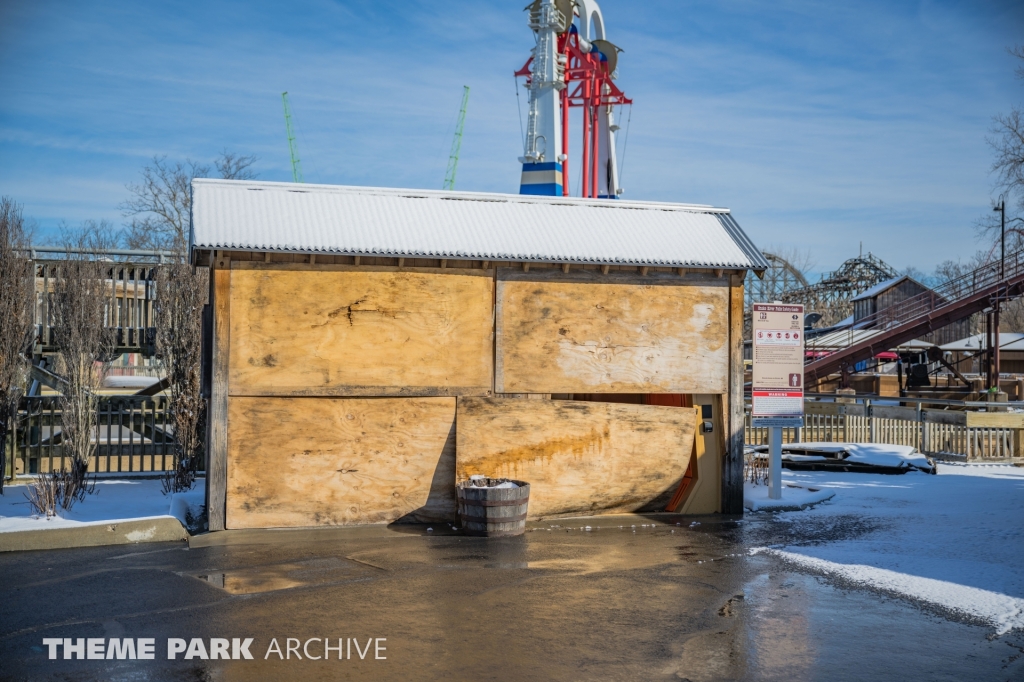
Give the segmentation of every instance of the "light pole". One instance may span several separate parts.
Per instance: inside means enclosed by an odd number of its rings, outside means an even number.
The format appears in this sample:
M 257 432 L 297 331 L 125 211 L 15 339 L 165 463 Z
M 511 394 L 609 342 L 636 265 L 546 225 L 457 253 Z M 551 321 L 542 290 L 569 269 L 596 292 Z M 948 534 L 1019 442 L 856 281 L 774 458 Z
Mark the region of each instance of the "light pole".
M 1002 280 L 1005 276 L 1005 195 L 1000 195 L 998 204 L 993 209 L 993 211 L 998 211 L 1001 215 L 1001 256 L 1000 279 Z
M 1001 291 L 1005 277 L 1005 195 L 1000 195 L 998 205 L 992 209 L 1001 213 L 1000 250 L 1001 254 L 1000 265 L 1000 279 L 996 294 L 994 317 L 994 343 L 993 356 L 995 391 L 998 395 L 1001 370 L 1000 365 L 1000 354 L 999 325 L 1001 297 Z

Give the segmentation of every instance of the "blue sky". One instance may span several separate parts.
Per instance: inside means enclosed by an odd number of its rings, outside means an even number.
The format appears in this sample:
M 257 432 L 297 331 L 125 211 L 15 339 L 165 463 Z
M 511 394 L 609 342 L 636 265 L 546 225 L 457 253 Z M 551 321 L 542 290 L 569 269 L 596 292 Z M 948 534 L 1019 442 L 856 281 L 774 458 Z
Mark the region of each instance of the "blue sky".
M 512 71 L 522 65 L 533 43 L 520 0 L 425 2 L 202 2 L 0 2 L 0 192 L 18 199 L 43 232 L 89 218 L 124 222 L 117 207 L 140 169 L 153 155 L 209 161 L 222 149 L 257 155 L 261 179 L 291 180 L 280 93 L 288 89 L 306 181 L 322 183 L 441 188 L 463 83 L 472 87 L 457 186 L 462 190 L 517 192 L 522 138 Z M 818 271 L 830 269 L 857 252 L 860 243 L 899 268 L 911 265 L 927 271 L 942 260 L 969 256 L 978 247 L 972 225 L 990 210 L 992 154 L 984 141 L 993 116 L 1024 100 L 1024 83 L 1014 78 L 1015 63 L 1005 48 L 1024 40 L 1024 7 L 1018 2 L 706 2 L 601 0 L 610 39 L 623 48 L 618 83 L 634 101 L 622 181 L 627 198 L 705 203 L 730 207 L 759 246 L 809 251 Z

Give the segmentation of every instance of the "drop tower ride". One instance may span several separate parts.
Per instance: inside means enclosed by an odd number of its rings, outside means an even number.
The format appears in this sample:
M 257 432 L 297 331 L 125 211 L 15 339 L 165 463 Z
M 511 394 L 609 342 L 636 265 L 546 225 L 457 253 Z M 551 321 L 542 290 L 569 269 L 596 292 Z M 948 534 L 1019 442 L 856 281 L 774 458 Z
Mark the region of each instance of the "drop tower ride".
M 617 198 L 620 194 L 615 138 L 618 127 L 615 122 L 614 107 L 632 103 L 614 83 L 619 49 L 606 39 L 603 16 L 596 0 L 536 0 L 527 8 L 530 28 L 534 31 L 536 43 L 530 58 L 514 76 L 526 78 L 526 87 L 529 93 L 529 108 L 523 155 L 520 194 L 569 196 L 569 114 L 570 108 L 580 108 L 582 121 L 580 191 L 582 197 Z

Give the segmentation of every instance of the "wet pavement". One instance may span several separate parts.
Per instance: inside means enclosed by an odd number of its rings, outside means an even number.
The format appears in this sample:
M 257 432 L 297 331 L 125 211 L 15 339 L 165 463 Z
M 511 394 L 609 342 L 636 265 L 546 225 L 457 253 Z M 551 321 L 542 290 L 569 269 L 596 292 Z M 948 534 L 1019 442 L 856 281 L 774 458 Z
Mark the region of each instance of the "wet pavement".
M 770 555 L 748 555 L 751 547 L 820 543 L 885 531 L 869 519 L 839 516 L 782 523 L 764 514 L 744 517 L 610 516 L 534 524 L 522 538 L 465 538 L 448 528 L 419 526 L 221 533 L 195 538 L 192 546 L 158 544 L 3 554 L 0 561 L 0 680 L 692 680 L 1024 680 L 1024 634 L 993 637 L 992 628 L 861 588 L 854 589 L 799 570 Z M 50 659 L 42 638 L 154 638 L 154 660 L 78 660 Z M 167 660 L 167 638 L 201 638 L 251 639 L 252 660 Z M 275 638 L 283 656 L 293 647 L 288 661 L 267 650 Z M 325 637 L 332 648 L 329 660 L 307 658 L 321 656 Z M 338 640 L 346 650 L 338 661 Z

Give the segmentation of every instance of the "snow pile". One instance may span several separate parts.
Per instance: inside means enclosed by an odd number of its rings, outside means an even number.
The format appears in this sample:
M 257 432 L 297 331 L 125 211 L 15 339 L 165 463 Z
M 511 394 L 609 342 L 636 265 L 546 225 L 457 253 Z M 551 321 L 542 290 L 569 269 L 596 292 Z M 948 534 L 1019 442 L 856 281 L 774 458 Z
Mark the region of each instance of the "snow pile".
M 196 486 L 200 488 L 182 493 L 176 493 L 171 496 L 169 514 L 178 519 L 189 532 L 194 534 L 206 530 L 205 523 L 206 500 L 204 486 Z
M 946 581 L 920 577 L 866 565 L 844 565 L 786 551 L 760 548 L 752 551 L 770 553 L 815 572 L 829 574 L 852 582 L 914 599 L 954 611 L 973 618 L 987 622 L 995 626 L 998 636 L 1017 628 L 1024 628 L 1024 600 L 993 592 Z
M 520 488 L 519 484 L 509 479 L 501 478 L 492 478 L 482 475 L 470 475 L 469 485 L 470 487 L 498 489 Z
M 48 519 L 34 514 L 25 496 L 28 487 L 24 484 L 6 485 L 0 499 L 0 532 L 62 528 L 173 516 L 187 526 L 186 519 L 190 513 L 197 519 L 204 515 L 202 508 L 205 504 L 205 479 L 199 479 L 192 491 L 167 498 L 162 492 L 160 479 L 97 480 L 95 493 L 82 502 L 77 502 L 70 511 L 59 510 L 59 516 Z
M 808 522 L 808 527 L 824 522 L 837 528 L 845 526 L 858 529 L 841 541 L 754 549 L 775 556 L 799 567 L 959 613 L 991 624 L 999 634 L 1024 627 L 1024 527 L 1018 522 L 1024 513 L 1024 469 L 1005 464 L 938 464 L 938 476 L 910 473 L 904 476 L 813 471 L 783 471 L 783 482 L 838 492 L 829 504 L 797 512 L 779 512 L 774 519 L 793 524 Z
M 888 467 L 905 471 L 917 469 L 931 473 L 934 469 L 931 461 L 914 447 L 872 443 L 818 442 L 803 442 L 782 445 L 782 462 L 801 463 L 821 463 L 852 464 L 859 465 L 858 469 L 869 467 Z M 768 446 L 757 446 L 753 448 L 756 457 L 763 459 L 768 457 Z M 903 473 L 900 471 L 894 471 L 890 473 Z
M 815 488 L 807 488 L 791 484 L 782 486 L 782 499 L 769 499 L 769 487 L 765 485 L 756 485 L 749 483 L 744 484 L 744 506 L 747 510 L 755 512 L 762 511 L 797 511 L 830 499 L 836 495 L 834 490 Z

